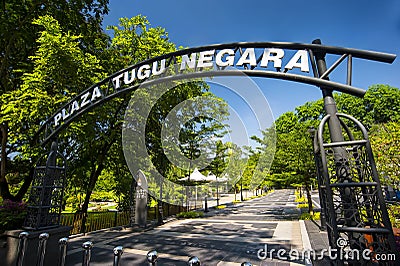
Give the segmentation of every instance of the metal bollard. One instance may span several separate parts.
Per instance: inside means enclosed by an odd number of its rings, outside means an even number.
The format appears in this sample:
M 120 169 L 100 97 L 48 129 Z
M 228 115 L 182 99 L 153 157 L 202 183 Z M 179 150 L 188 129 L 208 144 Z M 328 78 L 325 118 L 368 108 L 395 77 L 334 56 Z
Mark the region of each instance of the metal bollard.
M 188 261 L 188 265 L 191 266 L 200 266 L 201 264 L 201 263 L 198 257 L 194 256 L 192 257 L 190 257 Z
M 28 232 L 21 232 L 19 235 L 19 240 L 17 257 L 17 261 L 16 265 L 18 266 L 22 266 L 23 264 L 25 253 L 27 245 L 27 241 L 29 234 Z
M 113 249 L 114 257 L 114 259 L 113 266 L 118 266 L 120 261 L 120 259 L 123 253 L 123 248 L 122 246 L 118 246 Z
M 150 266 L 155 266 L 158 258 L 158 254 L 157 251 L 153 250 L 154 251 L 149 251 L 147 254 L 147 261 L 148 261 Z
M 46 247 L 47 241 L 49 237 L 49 234 L 47 233 L 41 233 L 39 236 L 39 242 L 37 254 L 37 261 L 36 266 L 43 266 L 44 262 L 45 253 L 46 251 Z
M 251 266 L 253 265 L 249 262 L 244 262 L 240 265 L 243 266 Z
M 93 243 L 91 241 L 87 241 L 82 244 L 83 252 L 83 257 L 82 266 L 89 266 L 91 257 L 91 250 L 93 246 Z
M 59 239 L 58 243 L 59 245 L 59 253 L 58 266 L 63 266 L 65 265 L 65 261 L 67 248 L 68 238 L 66 237 Z

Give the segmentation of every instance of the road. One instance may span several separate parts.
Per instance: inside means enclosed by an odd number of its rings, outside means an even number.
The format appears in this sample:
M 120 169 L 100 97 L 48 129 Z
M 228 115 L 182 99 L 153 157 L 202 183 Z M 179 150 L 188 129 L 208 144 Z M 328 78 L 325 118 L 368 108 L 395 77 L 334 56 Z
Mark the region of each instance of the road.
M 298 260 L 290 263 L 282 259 L 278 259 L 276 252 L 271 251 L 281 249 L 302 251 L 305 247 L 307 239 L 301 224 L 297 219 L 299 211 L 296 207 L 294 190 L 278 190 L 263 197 L 237 204 L 228 205 L 225 209 L 213 210 L 205 214 L 204 218 L 196 219 L 174 220 L 148 231 L 138 232 L 131 229 L 115 230 L 110 230 L 71 239 L 68 250 L 67 265 L 82 265 L 82 251 L 80 247 L 84 241 L 91 240 L 94 244 L 91 261 L 91 265 L 112 265 L 113 257 L 112 248 L 120 245 L 124 247 L 124 253 L 121 259 L 121 265 L 146 265 L 146 253 L 151 250 L 156 250 L 159 255 L 158 266 L 167 265 L 175 266 L 186 265 L 190 256 L 197 256 L 201 261 L 203 265 L 240 265 L 243 261 L 248 261 L 255 265 L 305 265 L 304 261 Z M 261 249 L 267 249 L 266 259 L 262 257 L 265 253 L 258 251 Z

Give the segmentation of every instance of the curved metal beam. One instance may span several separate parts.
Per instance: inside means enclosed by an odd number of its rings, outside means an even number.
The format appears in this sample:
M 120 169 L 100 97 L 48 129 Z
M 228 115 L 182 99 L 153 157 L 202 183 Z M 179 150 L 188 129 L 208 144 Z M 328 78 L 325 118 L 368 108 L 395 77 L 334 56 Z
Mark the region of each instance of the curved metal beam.
M 241 51 L 242 48 L 253 48 L 257 49 L 266 48 L 276 48 L 292 50 L 302 50 L 339 55 L 349 55 L 353 58 L 358 58 L 387 63 L 392 63 L 395 59 L 397 55 L 378 52 L 314 44 L 308 44 L 281 42 L 239 42 L 237 43 L 219 44 L 185 49 L 146 60 L 117 72 L 97 83 L 85 90 L 59 109 L 56 113 L 46 120 L 37 133 L 37 136 L 44 132 L 43 145 L 65 128 L 77 117 L 97 106 L 113 98 L 125 93 L 135 90 L 142 85 L 150 85 L 168 81 L 199 77 L 226 76 L 234 76 L 238 75 L 238 71 L 224 70 L 198 71 L 170 76 L 161 76 L 156 79 L 150 80 L 145 80 L 141 83 L 119 89 L 113 84 L 113 79 L 128 71 L 138 69 L 142 66 L 149 65 L 162 60 L 167 60 L 167 67 L 173 65 L 178 57 L 204 51 L 231 49 L 235 51 Z M 287 73 L 256 69 L 245 69 L 240 69 L 240 72 L 253 77 L 260 77 L 286 80 L 323 87 L 327 87 L 338 91 L 351 94 L 357 96 L 364 96 L 365 90 L 347 85 L 315 77 Z M 56 115 L 70 106 L 74 101 L 78 101 L 93 90 L 107 85 L 107 95 L 104 95 L 97 100 L 89 103 L 75 112 L 73 116 L 63 120 L 63 123 L 55 126 L 54 119 Z
M 76 112 L 74 116 L 65 120 L 62 124 L 53 130 L 45 137 L 42 143 L 45 144 L 53 137 L 68 126 L 74 119 L 96 107 L 114 98 L 138 89 L 141 86 L 150 86 L 169 81 L 183 80 L 193 78 L 203 78 L 217 76 L 235 76 L 242 75 L 238 73 L 243 73 L 249 76 L 256 77 L 272 78 L 277 79 L 293 81 L 306 84 L 313 85 L 320 87 L 328 87 L 336 89 L 338 91 L 351 94 L 355 96 L 362 96 L 365 94 L 365 90 L 327 80 L 293 74 L 269 71 L 251 70 L 244 70 L 240 72 L 229 70 L 224 71 L 193 72 L 185 74 L 163 77 L 157 79 L 145 81 L 139 84 L 125 88 L 107 96 L 87 106 L 88 107 L 77 112 Z M 54 115 L 47 120 L 45 125 L 51 125 L 54 119 Z

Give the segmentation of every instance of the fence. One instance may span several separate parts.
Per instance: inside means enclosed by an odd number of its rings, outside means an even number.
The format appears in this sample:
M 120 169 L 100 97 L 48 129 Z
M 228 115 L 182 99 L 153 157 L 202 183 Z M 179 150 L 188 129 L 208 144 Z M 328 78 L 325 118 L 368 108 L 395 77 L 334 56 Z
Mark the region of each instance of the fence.
M 83 232 L 82 229 L 82 221 L 85 214 L 80 212 L 72 213 L 62 213 L 60 223 L 62 225 L 69 226 L 73 227 L 70 233 L 71 235 L 81 233 L 86 233 L 112 227 L 129 225 L 130 219 L 130 211 L 101 211 L 99 212 L 88 212 L 87 214 L 86 223 Z M 164 203 L 163 206 L 163 215 L 168 216 L 175 215 L 185 210 L 182 206 L 173 205 Z M 148 208 L 147 217 L 148 221 L 157 220 L 157 211 L 156 207 Z
M 85 213 L 62 213 L 60 221 L 61 225 L 69 226 L 73 227 L 70 232 L 71 235 L 81 233 L 85 233 L 103 229 L 112 227 L 128 225 L 129 221 L 130 214 L 129 212 L 109 211 L 105 211 L 101 212 L 88 212 L 86 220 L 85 232 L 82 232 L 82 221 Z

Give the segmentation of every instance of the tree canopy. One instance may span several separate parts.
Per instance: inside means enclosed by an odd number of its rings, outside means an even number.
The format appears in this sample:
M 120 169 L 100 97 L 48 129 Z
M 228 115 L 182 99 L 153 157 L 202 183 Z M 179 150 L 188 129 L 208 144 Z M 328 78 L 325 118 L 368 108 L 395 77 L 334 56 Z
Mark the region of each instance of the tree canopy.
M 1 165 L 0 190 L 2 198 L 20 201 L 25 197 L 32 179 L 35 163 L 46 150 L 38 144 L 35 134 L 43 121 L 69 100 L 86 88 L 118 70 L 152 57 L 175 51 L 175 45 L 169 40 L 166 30 L 160 27 L 151 27 L 149 21 L 142 15 L 131 18 L 121 18 L 119 25 L 108 27 L 113 37 L 109 38 L 99 30 L 95 39 L 95 32 L 88 33 L 83 30 L 73 30 L 58 22 L 55 16 L 47 15 L 39 16 L 30 23 L 37 34 L 37 38 L 33 38 L 35 45 L 27 60 L 30 64 L 28 68 L 22 68 L 15 66 L 13 72 L 20 74 L 15 77 L 15 86 L 3 90 L 0 99 L 1 148 Z M 121 132 L 125 113 L 131 95 L 114 99 L 75 120 L 67 129 L 57 136 L 60 149 L 68 159 L 67 200 L 77 208 L 87 211 L 90 199 L 94 197 L 101 197 L 106 195 L 92 192 L 107 188 L 122 201 L 128 198 L 132 176 L 126 164 L 122 147 Z M 209 109 L 208 113 L 221 114 L 216 120 L 203 115 L 194 115 L 181 126 L 180 142 L 183 153 L 187 156 L 188 147 L 185 143 L 196 142 L 192 149 L 197 157 L 199 143 L 206 136 L 222 137 L 224 125 L 220 122 L 227 116 L 226 103 L 209 92 L 205 82 L 191 82 L 186 84 L 179 84 L 156 101 L 149 114 L 143 122 L 146 126 L 145 142 L 154 166 L 162 173 L 174 179 L 179 170 L 171 174 L 172 166 L 163 152 L 161 130 L 168 117 L 169 112 L 180 103 L 192 98 L 203 97 L 210 99 L 201 108 Z M 152 99 L 147 97 L 135 108 L 139 108 Z M 102 17 L 100 13 L 96 24 L 100 29 Z M 202 110 L 197 106 L 197 113 L 201 114 Z M 120 202 L 121 207 L 127 204 Z M 81 195 L 76 197 L 68 195 Z
M 392 184 L 398 182 L 399 165 L 397 161 L 399 154 L 397 147 L 398 139 L 399 109 L 400 89 L 387 85 L 373 85 L 368 89 L 364 98 L 359 98 L 345 94 L 334 94 L 339 112 L 351 115 L 363 123 L 369 129 L 370 137 L 381 178 L 383 182 L 387 183 L 391 180 Z M 314 182 L 310 178 L 316 179 L 315 168 L 312 156 L 312 142 L 308 130 L 311 127 L 317 128 L 320 120 L 325 114 L 323 107 L 323 99 L 311 102 L 308 102 L 303 105 L 296 107 L 294 111 L 285 113 L 278 117 L 275 122 L 277 137 L 277 146 L 274 160 L 271 167 L 269 174 L 266 175 L 270 185 L 280 187 L 284 187 L 297 184 L 302 184 L 306 186 Z M 265 146 L 261 140 L 257 140 L 260 144 Z

